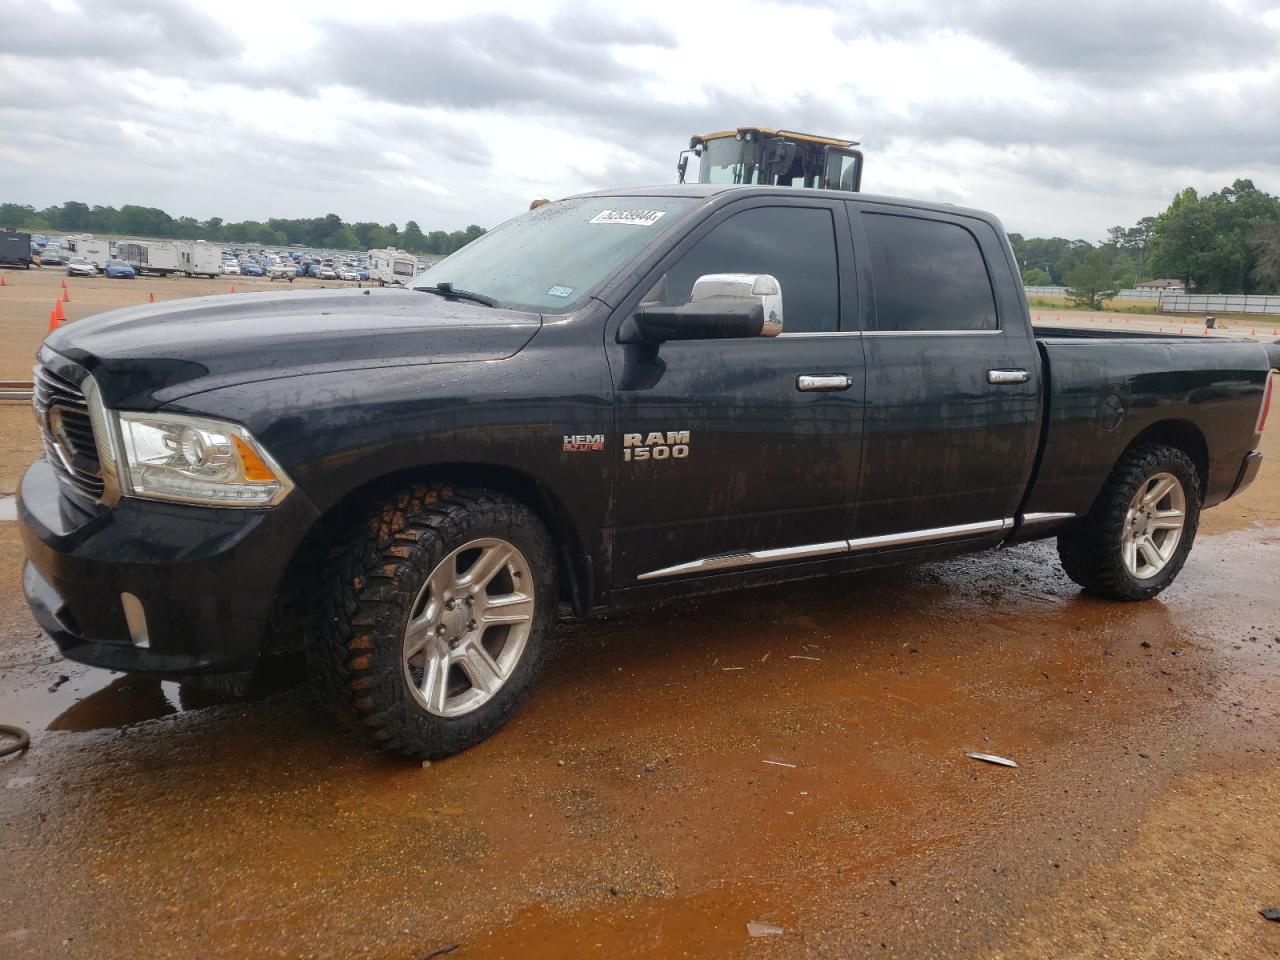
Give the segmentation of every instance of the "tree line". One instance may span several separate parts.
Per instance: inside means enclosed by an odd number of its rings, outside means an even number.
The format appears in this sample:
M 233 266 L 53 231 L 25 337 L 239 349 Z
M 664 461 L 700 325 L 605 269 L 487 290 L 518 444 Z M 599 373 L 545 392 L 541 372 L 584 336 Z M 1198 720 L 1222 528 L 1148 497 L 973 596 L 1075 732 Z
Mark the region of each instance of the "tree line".
M 1014 232 L 1009 238 L 1026 285 L 1065 285 L 1083 296 L 1081 302 L 1096 307 L 1103 296 L 1146 279 L 1162 277 L 1180 280 L 1198 293 L 1280 293 L 1280 198 L 1257 189 L 1250 179 L 1238 179 L 1230 186 L 1202 197 L 1191 187 L 1178 194 L 1163 213 L 1143 218 L 1131 227 L 1113 226 L 1101 244 L 1062 238 L 1027 238 Z M 56 232 L 82 232 L 281 246 L 292 244 L 329 249 L 368 249 L 394 246 L 419 254 L 448 255 L 485 232 L 478 224 L 460 230 L 423 232 L 415 221 L 407 221 L 401 231 L 395 223 L 345 222 L 336 214 L 312 218 L 228 222 L 216 217 L 202 221 L 189 217 L 173 217 L 158 208 L 126 204 L 118 208 L 69 202 L 39 210 L 27 204 L 0 203 L 0 227 Z
M 1012 233 L 1009 238 L 1027 286 L 1065 285 L 1076 302 L 1096 309 L 1101 299 L 1145 279 L 1166 278 L 1179 280 L 1196 293 L 1280 294 L 1280 198 L 1261 191 L 1248 179 L 1238 179 L 1230 186 L 1202 197 L 1190 186 L 1177 195 L 1165 212 L 1141 219 L 1132 227 L 1114 226 L 1107 231 L 1107 239 L 1099 244 L 1061 238 L 1028 238 Z
M 317 248 L 354 250 L 395 247 L 418 254 L 449 255 L 486 231 L 476 224 L 456 231 L 436 230 L 424 233 L 414 220 L 407 221 L 401 230 L 395 223 L 383 224 L 368 222 L 346 223 L 336 214 L 310 218 L 231 222 L 215 217 L 203 221 L 187 216 L 174 217 L 160 209 L 127 204 L 118 208 L 72 201 L 38 210 L 30 205 L 0 202 L 0 227 L 40 232 L 114 234 L 162 239 L 198 239 L 235 244 L 282 246 L 294 244 Z

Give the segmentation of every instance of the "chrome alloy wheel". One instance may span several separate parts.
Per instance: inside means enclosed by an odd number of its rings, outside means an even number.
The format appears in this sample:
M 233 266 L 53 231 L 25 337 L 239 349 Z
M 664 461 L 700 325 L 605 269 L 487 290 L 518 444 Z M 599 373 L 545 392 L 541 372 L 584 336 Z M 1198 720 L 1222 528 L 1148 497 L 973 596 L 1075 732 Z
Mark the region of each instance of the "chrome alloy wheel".
M 1169 563 L 1182 537 L 1186 516 L 1186 497 L 1181 483 L 1173 474 L 1161 472 L 1147 479 L 1139 488 L 1127 510 L 1122 535 L 1122 560 L 1128 573 L 1138 579 L 1148 579 L 1158 574 Z
M 532 629 L 535 606 L 534 583 L 527 560 L 514 545 L 498 538 L 476 539 L 455 549 L 435 567 L 418 593 L 405 629 L 402 662 L 406 680 L 418 704 L 435 716 L 455 717 L 467 714 L 490 700 L 511 676 L 520 661 Z

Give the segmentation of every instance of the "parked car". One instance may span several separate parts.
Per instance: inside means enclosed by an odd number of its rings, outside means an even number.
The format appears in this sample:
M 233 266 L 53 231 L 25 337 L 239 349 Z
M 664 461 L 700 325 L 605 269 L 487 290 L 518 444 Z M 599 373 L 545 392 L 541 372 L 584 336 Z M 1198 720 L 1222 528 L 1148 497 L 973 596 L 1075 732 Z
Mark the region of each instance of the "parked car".
M 1255 479 L 1280 346 L 1243 339 L 1032 327 L 1018 269 L 1000 222 L 978 210 L 832 191 L 702 184 L 582 195 L 542 207 L 490 231 L 400 289 L 322 290 L 181 301 L 115 311 L 50 332 L 39 355 L 38 408 L 60 412 L 41 421 L 47 450 L 23 477 L 16 511 L 25 551 L 24 591 L 37 620 L 68 657 L 96 666 L 164 675 L 244 673 L 292 636 L 274 625 L 296 623 L 326 696 L 378 746 L 429 759 L 467 748 L 500 728 L 530 689 L 562 604 L 580 618 L 625 605 L 940 557 L 1054 536 L 1065 573 L 1095 596 L 1129 602 L 1155 597 L 1178 577 L 1194 541 L 1201 511 L 1240 493 Z
M 41 255 L 41 262 L 43 266 L 64 266 L 66 262 L 65 258 L 60 248 L 50 246 L 46 246 Z
M 81 257 L 73 257 L 66 263 L 66 272 L 68 276 L 96 276 L 97 272 L 96 268 L 92 262 L 85 258 Z
M 322 265 L 315 265 L 315 272 L 313 275 L 320 279 L 324 279 L 328 280 L 337 279 L 337 274 L 335 270 L 332 266 L 320 264 Z
M 270 279 L 287 279 L 291 281 L 296 275 L 296 268 L 291 264 L 280 263 L 270 264 L 266 271 L 267 275 Z
M 338 273 L 338 278 L 344 281 L 348 281 L 355 282 L 361 279 L 359 272 L 353 268 L 349 267 L 343 267 Z
M 243 275 L 258 277 L 266 275 L 263 267 L 256 263 L 252 262 L 248 262 L 241 265 L 240 270 Z
M 122 261 L 114 260 L 110 260 L 107 264 L 103 271 L 105 276 L 112 279 L 134 279 L 137 275 L 134 267 L 130 264 Z
M 240 266 L 238 263 L 230 261 L 224 261 L 222 267 L 222 273 L 225 275 L 241 275 L 241 270 Z

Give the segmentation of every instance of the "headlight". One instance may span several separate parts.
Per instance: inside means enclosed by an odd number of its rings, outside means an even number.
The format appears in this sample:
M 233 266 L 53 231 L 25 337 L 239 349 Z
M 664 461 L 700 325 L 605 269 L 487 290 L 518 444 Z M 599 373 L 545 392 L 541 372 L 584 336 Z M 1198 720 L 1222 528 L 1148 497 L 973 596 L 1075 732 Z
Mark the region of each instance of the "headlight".
M 260 507 L 278 504 L 293 487 L 292 481 L 246 429 L 236 424 L 200 417 L 163 413 L 143 413 L 123 411 L 115 414 L 122 443 L 123 459 L 120 472 L 122 493 L 136 497 L 231 507 Z

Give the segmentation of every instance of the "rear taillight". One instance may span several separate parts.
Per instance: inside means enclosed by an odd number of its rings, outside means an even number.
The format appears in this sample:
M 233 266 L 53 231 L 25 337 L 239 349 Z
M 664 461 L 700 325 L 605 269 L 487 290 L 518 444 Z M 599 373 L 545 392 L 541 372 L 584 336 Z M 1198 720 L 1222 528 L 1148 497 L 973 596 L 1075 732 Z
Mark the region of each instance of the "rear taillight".
M 1271 372 L 1268 376 L 1264 389 L 1264 395 L 1255 428 L 1255 434 L 1261 434 L 1266 424 L 1272 397 L 1273 387 L 1277 376 L 1276 372 Z

